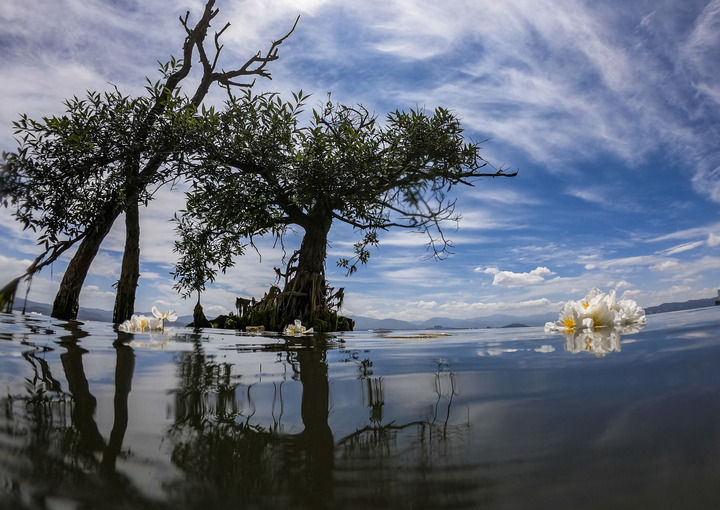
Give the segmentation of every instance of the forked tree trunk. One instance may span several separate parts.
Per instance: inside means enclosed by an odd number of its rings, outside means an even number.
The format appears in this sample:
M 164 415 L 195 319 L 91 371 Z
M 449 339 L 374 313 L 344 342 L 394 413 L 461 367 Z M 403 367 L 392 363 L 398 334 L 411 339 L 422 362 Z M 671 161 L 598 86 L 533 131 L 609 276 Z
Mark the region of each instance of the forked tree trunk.
M 215 0 L 207 0 L 202 17 L 192 29 L 187 24 L 187 15 L 181 22 L 188 33 L 183 46 L 183 65 L 167 77 L 163 86 L 164 93 L 157 98 L 137 133 L 134 145 L 136 149 L 149 148 L 148 141 L 153 138 L 153 123 L 167 108 L 167 100 L 190 72 L 194 47 L 198 48 L 203 66 L 203 77 L 190 102 L 199 107 L 213 82 L 225 80 L 231 76 L 252 75 L 271 77 L 265 69 L 266 64 L 277 59 L 278 47 L 294 31 L 297 20 L 289 32 L 273 43 L 265 58 L 260 58 L 260 53 L 250 58 L 242 68 L 233 71 L 217 73 L 215 67 L 221 46 L 217 46 L 217 39 L 224 29 L 216 33 L 215 39 L 217 50 L 214 62 L 205 55 L 203 45 L 212 19 L 217 15 L 218 9 L 214 9 Z M 75 319 L 77 315 L 80 291 L 92 261 L 119 212 L 114 210 L 112 214 L 100 214 L 95 230 L 84 239 L 68 267 L 53 305 L 52 316 L 61 319 Z M 118 285 L 118 296 L 115 304 L 114 321 L 119 322 L 132 313 L 139 270 L 139 266 L 135 260 L 140 254 L 130 254 L 129 259 L 126 252 L 123 262 L 123 274 Z M 141 176 L 140 187 L 124 189 L 128 196 L 140 193 L 167 158 L 164 150 L 157 150 L 141 171 L 136 165 L 132 166 L 131 173 L 134 177 Z M 137 243 L 139 238 L 133 239 L 129 230 L 127 238 Z M 104 205 L 112 209 L 112 201 Z M 134 154 L 138 162 L 140 152 Z M 127 257 L 127 274 L 125 261 Z
M 76 319 L 79 306 L 79 295 L 91 264 L 98 251 L 103 240 L 110 230 L 121 210 L 111 210 L 107 214 L 98 216 L 99 220 L 82 241 L 77 251 L 69 263 L 62 280 L 54 301 L 51 316 L 56 318 L 65 320 Z
M 139 209 L 137 201 L 133 201 L 128 206 L 125 212 L 126 237 L 120 278 L 118 282 L 113 315 L 113 323 L 120 323 L 130 318 L 133 314 L 136 290 L 139 277 L 139 258 L 140 254 L 139 241 L 140 234 L 139 219 Z

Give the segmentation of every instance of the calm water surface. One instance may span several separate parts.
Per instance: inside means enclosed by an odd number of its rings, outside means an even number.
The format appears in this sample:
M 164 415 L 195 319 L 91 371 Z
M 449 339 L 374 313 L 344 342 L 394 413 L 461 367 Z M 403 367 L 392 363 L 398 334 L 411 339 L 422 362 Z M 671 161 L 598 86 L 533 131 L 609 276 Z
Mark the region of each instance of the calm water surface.
M 0 315 L 0 507 L 13 509 L 158 508 L 489 508 L 720 508 L 720 311 L 720 307 L 650 316 L 646 329 L 620 337 L 547 335 L 539 328 L 447 331 L 451 336 L 421 339 L 416 331 L 384 333 L 360 332 L 290 343 L 278 337 L 243 336 L 230 331 L 175 328 L 160 335 L 116 333 L 109 324 L 59 321 L 42 316 Z

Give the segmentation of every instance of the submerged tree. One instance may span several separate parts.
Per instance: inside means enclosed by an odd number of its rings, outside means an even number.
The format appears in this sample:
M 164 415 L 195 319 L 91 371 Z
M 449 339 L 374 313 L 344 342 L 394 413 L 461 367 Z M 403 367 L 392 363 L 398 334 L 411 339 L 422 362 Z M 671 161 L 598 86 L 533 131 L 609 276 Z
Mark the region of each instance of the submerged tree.
M 478 177 L 509 177 L 517 174 L 500 169 L 488 172 L 478 144 L 465 142 L 458 117 L 442 107 L 430 113 L 423 110 L 393 111 L 382 124 L 362 106 L 350 107 L 329 102 L 313 112 L 311 124 L 303 127 L 298 120 L 307 97 L 300 92 L 288 103 L 276 95 L 252 95 L 248 93 L 229 101 L 226 109 L 206 119 L 204 151 L 184 213 L 177 218 L 180 239 L 175 246 L 181 256 L 176 268 L 176 288 L 186 296 L 204 288 L 205 282 L 214 280 L 217 269 L 226 270 L 257 236 L 272 235 L 281 240 L 292 225 L 304 230 L 300 248 L 290 256 L 285 273 L 276 268 L 279 277 L 284 277 L 284 288 L 273 287 L 261 301 L 252 307 L 243 322 L 277 330 L 297 318 L 319 330 L 346 329 L 352 324 L 339 320 L 335 309 L 342 301 L 342 289 L 334 294 L 328 286 L 324 274 L 330 225 L 337 221 L 351 226 L 360 233 L 353 256 L 337 262 L 351 274 L 370 257 L 369 247 L 379 244 L 378 231 L 397 228 L 426 232 L 433 255 L 441 257 L 451 244 L 442 231 L 444 223 L 458 219 L 448 192 L 458 184 L 470 185 Z
M 193 27 L 189 23 L 189 11 L 180 21 L 186 32 L 182 60 L 173 59 L 161 68 L 163 79 L 148 86 L 148 97 L 130 98 L 116 90 L 103 94 L 90 91 L 85 99 L 74 98 L 66 102 L 66 114 L 35 121 L 24 115 L 13 125 L 20 144 L 14 153 L 4 154 L 0 176 L 0 197 L 3 206 L 15 208 L 14 214 L 24 227 L 37 233 L 42 252 L 19 278 L 31 276 L 53 262 L 70 248 L 79 243 L 77 251 L 67 267 L 53 305 L 52 316 L 70 320 L 77 316 L 79 295 L 91 263 L 118 216 L 124 212 L 126 216 L 126 242 L 115 306 L 114 321 L 120 322 L 132 315 L 139 272 L 139 204 L 145 205 L 159 187 L 181 175 L 186 158 L 191 157 L 193 149 L 184 145 L 187 131 L 192 131 L 200 106 L 212 84 L 216 83 L 230 91 L 232 87 L 252 87 L 253 83 L 241 83 L 235 80 L 244 76 L 271 77 L 265 66 L 278 58 L 278 47 L 294 29 L 273 43 L 264 55 L 259 52 L 233 71 L 218 70 L 218 58 L 222 49 L 219 39 L 230 23 L 214 34 L 214 55 L 207 52 L 204 43 L 212 21 L 219 12 L 214 8 L 215 0 L 207 0 L 200 20 Z M 192 97 L 180 96 L 180 83 L 190 74 L 193 58 L 199 59 L 203 71 Z M 8 290 L 0 301 L 13 301 Z M 17 278 L 7 289 L 17 289 Z

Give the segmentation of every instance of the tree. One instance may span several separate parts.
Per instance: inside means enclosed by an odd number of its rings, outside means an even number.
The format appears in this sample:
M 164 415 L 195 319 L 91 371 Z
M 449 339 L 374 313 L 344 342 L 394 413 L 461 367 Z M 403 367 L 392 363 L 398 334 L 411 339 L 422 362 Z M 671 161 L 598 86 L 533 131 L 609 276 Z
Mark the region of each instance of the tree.
M 24 115 L 14 126 L 21 143 L 17 151 L 4 157 L 0 188 L 3 205 L 14 207 L 16 218 L 39 235 L 38 242 L 44 249 L 22 276 L 30 277 L 79 242 L 78 249 L 68 265 L 54 301 L 52 316 L 70 320 L 76 317 L 80 292 L 91 263 L 117 217 L 124 212 L 126 216 L 126 241 L 114 312 L 114 321 L 119 322 L 132 315 L 139 272 L 139 204 L 146 204 L 158 187 L 182 174 L 183 162 L 193 150 L 183 146 L 184 132 L 192 127 L 202 102 L 214 82 L 230 91 L 232 87 L 250 88 L 255 83 L 241 83 L 235 80 L 244 76 L 271 77 L 265 66 L 278 58 L 278 47 L 293 31 L 297 22 L 286 35 L 273 43 L 264 55 L 259 52 L 233 71 L 217 71 L 218 61 L 221 50 L 220 37 L 230 24 L 216 32 L 214 38 L 214 55 L 208 55 L 204 43 L 212 21 L 218 13 L 214 0 L 207 0 L 202 16 L 194 27 L 189 24 L 189 11 L 180 21 L 186 32 L 182 60 L 173 60 L 162 66 L 163 80 L 150 84 L 148 97 L 130 99 L 117 90 L 103 94 L 89 92 L 86 99 L 74 98 L 66 103 L 66 115 L 35 121 Z M 202 66 L 202 74 L 193 96 L 180 96 L 180 84 L 190 73 L 195 52 Z
M 319 110 L 313 110 L 311 124 L 302 127 L 299 120 L 307 96 L 295 93 L 292 101 L 283 101 L 277 94 L 251 95 L 248 91 L 239 98 L 230 99 L 225 110 L 207 118 L 203 131 L 207 138 L 185 210 L 177 219 L 179 236 L 175 249 L 181 254 L 175 272 L 176 288 L 186 296 L 204 288 L 205 282 L 214 280 L 216 268 L 225 271 L 258 235 L 273 235 L 281 241 L 290 226 L 299 226 L 304 232 L 300 248 L 289 257 L 286 271 L 275 270 L 285 281 L 283 291 L 276 287 L 251 309 L 246 321 L 277 330 L 297 318 L 321 331 L 352 326 L 339 320 L 334 310 L 342 301 L 342 289 L 333 294 L 325 279 L 327 236 L 334 221 L 352 226 L 360 235 L 352 257 L 337 261 L 350 274 L 370 258 L 369 247 L 378 245 L 378 231 L 397 228 L 426 232 L 433 255 L 442 257 L 451 245 L 443 232 L 444 223 L 458 219 L 448 192 L 458 184 L 470 185 L 478 177 L 507 177 L 517 175 L 503 170 L 483 171 L 487 165 L 477 144 L 465 142 L 459 119 L 447 109 L 398 111 L 388 114 L 383 125 L 362 106 L 351 107 L 328 102 Z

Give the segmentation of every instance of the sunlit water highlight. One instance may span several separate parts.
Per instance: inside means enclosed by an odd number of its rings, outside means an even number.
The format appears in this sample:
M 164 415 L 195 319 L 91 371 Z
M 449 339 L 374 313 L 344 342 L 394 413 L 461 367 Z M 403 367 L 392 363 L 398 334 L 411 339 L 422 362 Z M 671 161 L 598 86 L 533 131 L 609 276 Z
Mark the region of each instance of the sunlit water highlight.
M 66 322 L 40 316 L 0 315 L 0 505 L 5 508 L 476 508 L 720 508 L 720 311 L 719 307 L 650 316 L 645 330 L 616 339 L 545 334 L 540 328 L 447 331 L 451 336 L 424 337 L 415 332 L 353 332 L 326 338 L 326 347 L 308 347 L 310 340 L 240 335 L 232 331 L 177 328 L 155 335 L 117 333 L 110 324 Z

